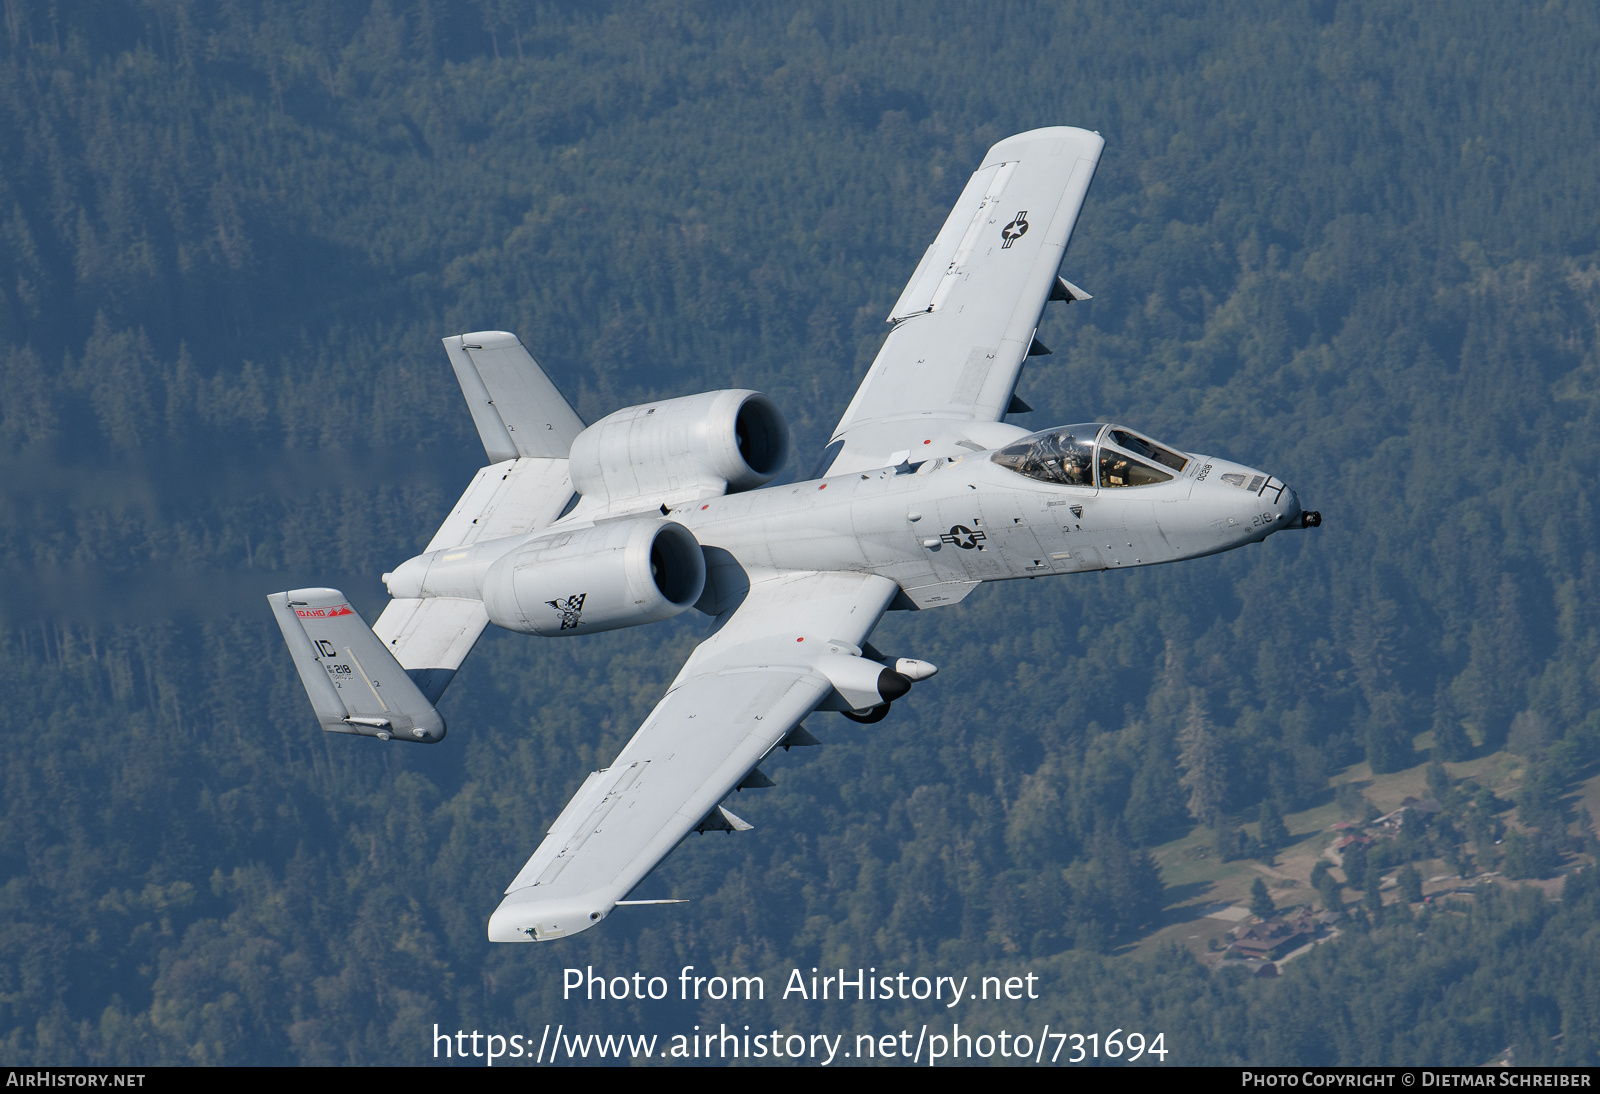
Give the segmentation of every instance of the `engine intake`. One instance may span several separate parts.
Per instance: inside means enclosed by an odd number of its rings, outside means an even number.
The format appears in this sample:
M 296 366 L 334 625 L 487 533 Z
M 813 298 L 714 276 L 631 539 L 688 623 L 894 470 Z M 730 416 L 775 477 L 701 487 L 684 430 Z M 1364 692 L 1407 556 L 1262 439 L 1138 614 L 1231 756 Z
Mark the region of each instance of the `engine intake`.
M 572 444 L 568 469 L 586 512 L 640 496 L 667 504 L 751 489 L 769 482 L 783 467 L 788 453 L 788 429 L 778 406 L 762 393 L 748 390 L 724 390 L 626 408 L 604 417 L 583 431 Z
M 481 592 L 491 622 L 506 629 L 545 636 L 570 636 L 639 625 L 669 618 L 686 610 L 701 596 L 705 581 L 705 560 L 695 536 L 684 525 L 661 519 L 614 521 L 533 541 L 493 562 L 483 575 Z

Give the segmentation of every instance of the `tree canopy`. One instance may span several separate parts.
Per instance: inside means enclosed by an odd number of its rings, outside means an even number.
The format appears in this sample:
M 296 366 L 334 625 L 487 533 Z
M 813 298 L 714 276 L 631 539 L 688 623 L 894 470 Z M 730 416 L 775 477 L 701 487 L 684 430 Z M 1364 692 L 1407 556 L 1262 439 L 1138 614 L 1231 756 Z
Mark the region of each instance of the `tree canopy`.
M 1598 1062 L 1594 872 L 1569 872 L 1561 900 L 1507 891 L 1341 937 L 1263 981 L 1209 972 L 1185 952 L 1127 955 L 1175 899 L 1149 850 L 1192 829 L 1289 815 L 1329 799 L 1329 777 L 1356 763 L 1378 774 L 1505 751 L 1525 770 L 1516 801 L 1450 801 L 1449 854 L 1504 845 L 1505 872 L 1539 879 L 1578 862 L 1569 794 L 1600 762 L 1600 560 L 1590 489 L 1600 462 L 1600 112 L 1600 12 L 1584 4 L 1438 6 L 1375 0 L 1263 4 L 716 5 L 686 1 L 534 6 L 458 0 L 194 4 L 186 0 L 6 0 L 0 34 L 0 650 L 10 671 L 0 823 L 0 1047 L 16 1063 L 408 1063 L 427 1058 L 427 1029 L 620 1021 L 560 1000 L 563 966 L 782 975 L 792 966 L 1039 970 L 1057 987 L 1004 1016 L 1091 1028 L 1109 1014 L 1167 1030 L 1172 1062 L 1482 1062 L 1514 1043 L 1520 1062 Z M 1107 151 L 1062 271 L 1095 299 L 1051 310 L 1019 390 L 1036 409 L 1019 424 L 1119 419 L 1176 445 L 1270 467 L 1326 518 L 1320 531 L 1180 566 L 984 588 L 956 609 L 889 615 L 873 642 L 944 667 L 876 728 L 812 718 L 825 747 L 792 751 L 747 811 L 755 833 L 687 842 L 649 883 L 692 904 L 630 912 L 558 947 L 490 947 L 486 916 L 574 788 L 632 734 L 704 629 L 700 618 L 567 642 L 488 635 L 442 702 L 452 736 L 425 750 L 320 735 L 262 598 L 273 589 L 335 584 L 375 618 L 382 573 L 423 546 L 482 458 L 438 338 L 487 327 L 518 332 L 587 421 L 643 399 L 739 385 L 765 390 L 786 410 L 803 475 L 882 341 L 886 313 L 989 143 L 1049 123 L 1098 129 Z M 895 1030 L 918 1010 L 804 1009 L 767 1003 L 628 1010 L 639 1029 L 737 1020 Z

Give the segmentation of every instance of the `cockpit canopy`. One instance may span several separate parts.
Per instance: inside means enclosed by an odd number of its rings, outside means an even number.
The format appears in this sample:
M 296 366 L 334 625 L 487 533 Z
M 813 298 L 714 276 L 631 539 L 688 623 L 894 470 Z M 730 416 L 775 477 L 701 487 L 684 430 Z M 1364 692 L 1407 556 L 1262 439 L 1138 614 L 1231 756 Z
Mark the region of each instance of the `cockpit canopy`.
M 1030 478 L 1059 485 L 1108 488 L 1149 485 L 1165 482 L 1186 467 L 1189 458 L 1123 426 L 1094 423 L 1053 428 L 1035 433 L 997 451 L 991 460 Z

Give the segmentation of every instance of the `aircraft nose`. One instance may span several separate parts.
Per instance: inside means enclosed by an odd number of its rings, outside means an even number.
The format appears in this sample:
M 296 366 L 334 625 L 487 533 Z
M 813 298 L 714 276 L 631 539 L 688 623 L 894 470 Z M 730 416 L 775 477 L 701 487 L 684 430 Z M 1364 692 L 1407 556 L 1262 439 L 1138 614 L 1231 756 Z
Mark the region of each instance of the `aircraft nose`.
M 1317 511 L 1304 509 L 1296 491 L 1286 488 L 1286 504 L 1281 506 L 1279 512 L 1278 530 L 1289 528 L 1301 529 L 1319 527 L 1322 522 L 1321 513 Z
M 1228 514 L 1227 524 L 1242 542 L 1258 541 L 1275 532 L 1290 528 L 1314 527 L 1320 524 L 1320 514 L 1304 511 L 1296 492 L 1287 483 L 1273 475 L 1240 465 L 1229 465 L 1222 474 L 1215 476 L 1215 497 Z
M 1297 493 L 1282 480 L 1266 474 L 1264 483 L 1256 492 L 1253 520 L 1263 536 L 1278 531 L 1320 526 L 1321 521 L 1320 513 L 1303 509 Z
M 1278 516 L 1277 524 L 1281 527 L 1294 527 L 1298 525 L 1303 512 L 1296 492 L 1286 485 L 1279 503 L 1275 508 Z

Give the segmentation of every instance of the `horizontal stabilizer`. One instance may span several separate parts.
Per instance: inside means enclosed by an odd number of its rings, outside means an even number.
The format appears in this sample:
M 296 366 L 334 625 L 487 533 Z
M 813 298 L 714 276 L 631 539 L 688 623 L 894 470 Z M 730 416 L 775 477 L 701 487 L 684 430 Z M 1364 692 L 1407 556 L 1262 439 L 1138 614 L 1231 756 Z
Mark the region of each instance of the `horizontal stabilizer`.
M 445 724 L 434 707 L 388 649 L 337 589 L 313 588 L 270 594 L 268 599 L 321 726 L 328 731 L 433 743 L 445 737 Z
M 491 462 L 523 457 L 567 458 L 572 441 L 584 428 L 582 421 L 514 334 L 494 330 L 444 338 L 443 342 Z
M 436 703 L 488 624 L 487 612 L 482 601 L 440 597 L 423 599 L 404 598 L 391 600 L 372 629 L 430 703 Z
M 565 459 L 526 457 L 497 463 L 480 469 L 426 548 L 428 552 L 469 545 L 486 540 L 526 534 L 553 523 L 575 498 Z

